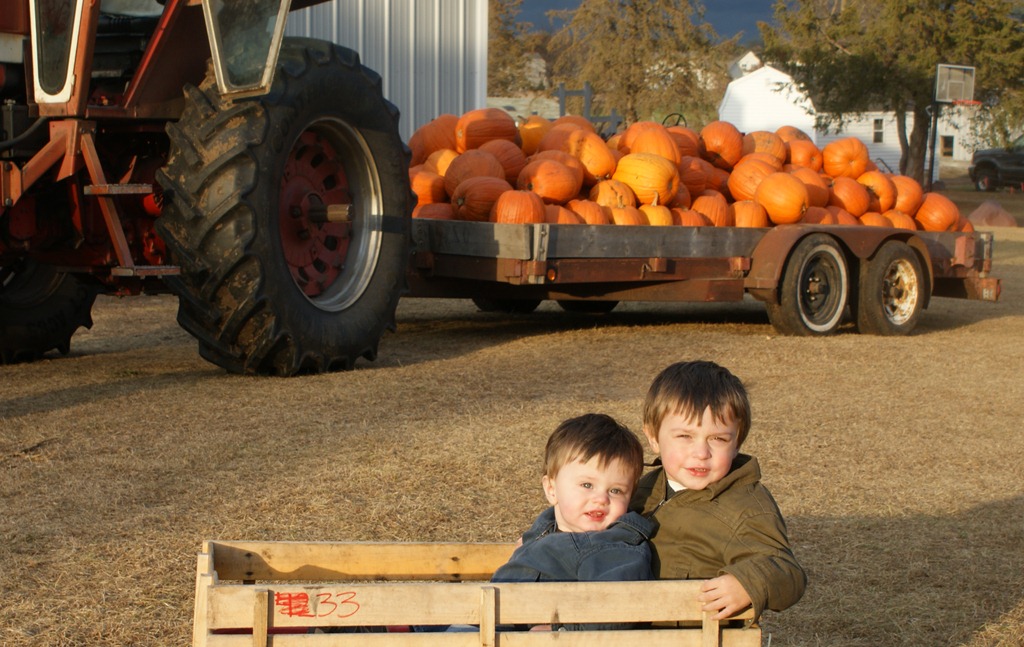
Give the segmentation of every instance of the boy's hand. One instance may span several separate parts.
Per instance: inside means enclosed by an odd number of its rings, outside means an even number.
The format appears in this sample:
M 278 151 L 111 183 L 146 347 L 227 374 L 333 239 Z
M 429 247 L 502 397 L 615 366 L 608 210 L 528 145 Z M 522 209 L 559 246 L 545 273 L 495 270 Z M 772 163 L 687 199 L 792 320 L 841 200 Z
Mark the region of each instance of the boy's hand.
M 702 611 L 719 611 L 713 619 L 722 620 L 752 605 L 751 599 L 737 578 L 730 573 L 707 581 L 701 587 L 702 592 L 697 599 L 703 604 Z

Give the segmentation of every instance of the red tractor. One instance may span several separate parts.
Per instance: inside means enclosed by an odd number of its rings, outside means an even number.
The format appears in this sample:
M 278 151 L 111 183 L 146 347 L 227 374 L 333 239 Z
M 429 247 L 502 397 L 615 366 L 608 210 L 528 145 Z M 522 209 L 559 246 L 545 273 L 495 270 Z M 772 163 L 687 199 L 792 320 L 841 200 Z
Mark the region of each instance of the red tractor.
M 373 358 L 384 329 L 392 327 L 408 264 L 410 199 L 407 150 L 398 133 L 396 108 L 382 97 L 380 77 L 362 65 L 356 52 L 324 41 L 283 37 L 286 14 L 315 0 L 181 0 L 11 0 L 0 0 L 0 363 L 32 360 L 53 349 L 66 353 L 76 328 L 91 325 L 90 310 L 98 293 L 133 294 L 171 290 L 179 296 L 178 322 L 198 339 L 201 356 L 231 372 L 289 375 L 350 368 L 359 357 Z

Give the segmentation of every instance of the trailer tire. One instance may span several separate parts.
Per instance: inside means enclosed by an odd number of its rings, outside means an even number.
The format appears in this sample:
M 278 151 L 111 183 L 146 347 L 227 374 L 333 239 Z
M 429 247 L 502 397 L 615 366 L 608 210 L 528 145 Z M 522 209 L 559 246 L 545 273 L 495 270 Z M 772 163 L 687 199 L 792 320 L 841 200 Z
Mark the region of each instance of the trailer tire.
M 156 225 L 182 275 L 167 280 L 179 297 L 178 322 L 198 339 L 201 356 L 231 372 L 288 375 L 350 369 L 358 358 L 374 359 L 383 330 L 394 329 L 394 312 L 404 287 L 409 251 L 409 210 L 408 151 L 397 134 L 398 110 L 383 98 L 380 76 L 361 65 L 356 52 L 319 40 L 288 38 L 283 44 L 273 85 L 268 95 L 234 101 L 220 97 L 211 71 L 199 88 L 186 87 L 186 107 L 179 121 L 166 127 L 172 143 L 168 164 L 157 176 L 168 200 Z M 325 213 L 325 205 L 350 204 L 350 213 Z
M 804 238 L 794 247 L 786 260 L 778 290 L 778 303 L 767 302 L 766 308 L 770 323 L 782 334 L 804 336 L 833 334 L 842 323 L 849 293 L 849 274 L 845 255 L 836 240 L 827 234 L 815 233 Z
M 907 335 L 915 327 L 922 311 L 924 300 L 925 279 L 921 261 L 916 252 L 904 242 L 892 240 L 883 244 L 871 258 L 861 263 L 856 314 L 856 324 L 860 333 L 889 336 Z
M 0 364 L 18 363 L 36 360 L 50 350 L 55 349 L 64 356 L 69 352 L 71 337 L 79 327 L 92 328 L 91 310 L 98 291 L 71 274 L 58 271 L 52 266 L 29 260 L 20 260 L 14 266 L 0 267 Z
M 532 299 L 513 299 L 491 298 L 478 297 L 471 300 L 481 312 L 492 312 L 510 314 L 529 314 L 535 311 L 539 306 L 542 300 Z

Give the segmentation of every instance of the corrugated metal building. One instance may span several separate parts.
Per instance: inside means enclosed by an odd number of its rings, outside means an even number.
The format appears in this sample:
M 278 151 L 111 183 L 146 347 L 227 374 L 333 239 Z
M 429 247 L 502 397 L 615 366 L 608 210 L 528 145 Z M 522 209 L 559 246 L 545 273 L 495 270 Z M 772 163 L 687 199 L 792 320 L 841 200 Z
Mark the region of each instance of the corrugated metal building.
M 401 110 L 400 128 L 403 139 L 407 140 L 417 127 L 444 113 L 458 114 L 486 105 L 488 12 L 486 0 L 335 0 L 292 13 L 286 28 L 286 35 L 311 37 L 331 41 L 355 50 L 360 54 L 363 64 L 378 72 L 383 78 L 383 94 Z

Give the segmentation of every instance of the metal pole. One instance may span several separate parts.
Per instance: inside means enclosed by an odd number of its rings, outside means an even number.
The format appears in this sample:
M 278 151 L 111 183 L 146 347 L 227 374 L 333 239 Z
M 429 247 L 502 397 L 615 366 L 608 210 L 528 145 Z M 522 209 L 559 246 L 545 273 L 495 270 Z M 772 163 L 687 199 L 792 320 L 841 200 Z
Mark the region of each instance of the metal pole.
M 932 104 L 932 115 L 930 151 L 930 159 L 928 173 L 927 190 L 931 192 L 932 188 L 934 175 L 935 153 L 937 134 L 938 118 L 941 104 L 936 102 Z

